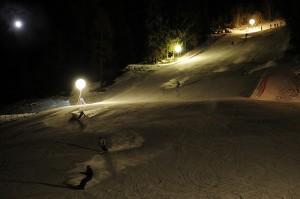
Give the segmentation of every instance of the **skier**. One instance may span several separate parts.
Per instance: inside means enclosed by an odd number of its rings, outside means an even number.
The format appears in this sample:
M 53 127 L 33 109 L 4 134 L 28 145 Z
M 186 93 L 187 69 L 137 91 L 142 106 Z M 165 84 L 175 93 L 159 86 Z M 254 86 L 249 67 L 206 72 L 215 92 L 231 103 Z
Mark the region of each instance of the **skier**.
M 105 138 L 100 137 L 99 140 L 99 144 L 101 149 L 104 153 L 108 152 L 107 143 Z
M 79 172 L 82 174 L 86 175 L 86 177 L 82 179 L 80 183 L 77 187 L 79 189 L 80 189 L 84 190 L 87 183 L 88 182 L 93 178 L 93 171 L 90 165 L 89 164 L 86 168 L 86 171 L 84 172 Z
M 81 111 L 77 119 L 79 120 L 84 116 L 86 116 L 84 112 L 82 111 Z
M 179 90 L 181 86 L 180 80 L 179 82 L 177 79 L 176 86 L 176 91 L 178 97 L 179 95 Z
M 85 115 L 84 111 L 78 111 L 80 112 L 75 111 L 77 112 L 71 112 L 72 117 L 70 119 L 71 123 L 73 121 L 80 121 L 80 120 L 83 116 L 86 117 L 86 113 Z
M 176 84 L 176 88 L 179 88 L 181 85 L 180 81 L 177 80 Z

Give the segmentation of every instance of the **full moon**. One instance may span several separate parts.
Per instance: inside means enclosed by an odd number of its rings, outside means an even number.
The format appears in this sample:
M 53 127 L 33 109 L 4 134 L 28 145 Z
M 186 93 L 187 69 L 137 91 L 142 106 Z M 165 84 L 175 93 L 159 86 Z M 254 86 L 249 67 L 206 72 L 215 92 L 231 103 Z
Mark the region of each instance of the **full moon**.
M 20 20 L 15 20 L 14 23 L 14 27 L 17 29 L 21 29 L 23 26 L 24 25 L 22 21 Z

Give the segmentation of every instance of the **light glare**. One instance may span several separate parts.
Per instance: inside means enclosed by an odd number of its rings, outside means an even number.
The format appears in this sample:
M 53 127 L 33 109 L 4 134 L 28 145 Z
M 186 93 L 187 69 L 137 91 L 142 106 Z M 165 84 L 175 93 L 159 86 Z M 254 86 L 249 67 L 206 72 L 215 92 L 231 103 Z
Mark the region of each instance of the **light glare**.
M 15 28 L 20 29 L 23 27 L 23 22 L 19 20 L 16 20 L 14 23 Z
M 252 27 L 256 22 L 255 19 L 250 19 L 249 22 L 249 23 Z
M 179 44 L 178 43 L 175 47 L 175 52 L 177 53 L 181 53 L 182 51 L 182 46 Z
M 85 88 L 86 84 L 85 80 L 81 79 L 78 79 L 75 84 L 76 88 L 81 91 L 81 90 Z

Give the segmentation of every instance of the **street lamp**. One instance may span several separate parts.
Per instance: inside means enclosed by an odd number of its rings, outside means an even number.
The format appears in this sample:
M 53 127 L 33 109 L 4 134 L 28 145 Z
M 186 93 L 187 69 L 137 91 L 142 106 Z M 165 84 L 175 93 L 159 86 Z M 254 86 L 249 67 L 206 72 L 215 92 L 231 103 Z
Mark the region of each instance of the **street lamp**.
M 174 48 L 174 49 L 177 54 L 181 53 L 183 49 L 182 46 L 183 45 L 177 44 L 176 44 Z
M 256 21 L 255 19 L 250 19 L 249 22 L 250 25 L 253 26 L 255 25 Z
M 82 91 L 86 86 L 86 81 L 82 79 L 78 79 L 77 81 L 76 79 L 75 85 L 76 87 L 80 92 L 78 100 L 78 104 L 84 104 L 84 102 L 82 99 L 81 101 Z

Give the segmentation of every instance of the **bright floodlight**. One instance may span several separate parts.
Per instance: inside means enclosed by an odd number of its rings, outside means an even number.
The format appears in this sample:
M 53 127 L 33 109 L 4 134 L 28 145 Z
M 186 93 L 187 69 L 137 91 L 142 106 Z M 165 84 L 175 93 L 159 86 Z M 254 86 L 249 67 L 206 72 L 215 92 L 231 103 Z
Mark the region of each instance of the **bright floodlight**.
M 255 19 L 250 19 L 249 22 L 249 23 L 252 27 L 256 22 Z
M 15 20 L 14 23 L 14 27 L 17 29 L 21 29 L 23 26 L 24 25 L 22 21 L 20 20 Z
M 174 49 L 176 53 L 181 53 L 183 49 L 181 45 L 179 44 L 177 44 Z
M 76 88 L 81 91 L 82 90 L 85 88 L 86 84 L 85 80 L 81 79 L 78 79 L 75 84 Z

